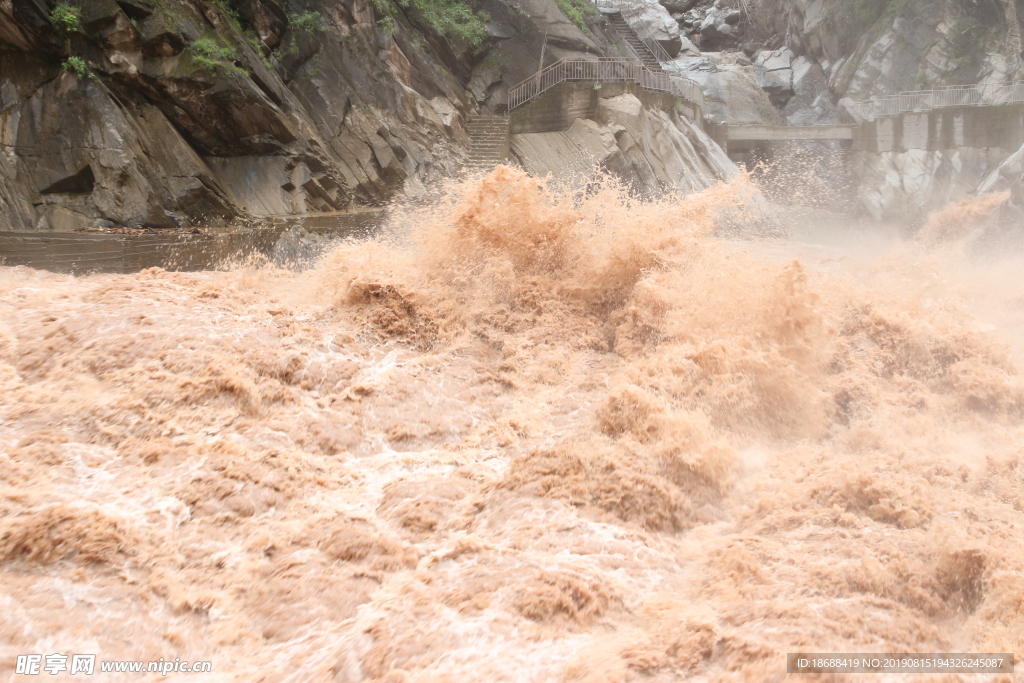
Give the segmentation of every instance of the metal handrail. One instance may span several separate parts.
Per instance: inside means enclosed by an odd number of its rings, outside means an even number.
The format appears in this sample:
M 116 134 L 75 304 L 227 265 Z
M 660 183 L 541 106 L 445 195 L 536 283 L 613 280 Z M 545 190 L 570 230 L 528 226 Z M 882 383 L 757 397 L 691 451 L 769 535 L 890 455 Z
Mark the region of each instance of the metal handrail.
M 860 118 L 867 120 L 908 112 L 919 112 L 942 108 L 973 106 L 993 106 L 1007 104 L 1024 103 L 1024 82 L 1011 84 L 986 84 L 945 86 L 930 90 L 902 92 L 896 95 L 871 99 L 853 105 Z
M 551 88 L 568 81 L 621 82 L 625 81 L 632 82 L 647 90 L 666 93 L 693 103 L 704 110 L 704 93 L 695 81 L 673 74 L 653 71 L 637 60 L 616 58 L 595 58 L 591 59 L 564 59 L 552 64 L 508 90 L 508 107 L 510 111 L 534 99 Z
M 626 21 L 630 28 L 651 52 L 657 61 L 662 64 L 667 64 L 673 60 L 667 52 L 653 36 L 652 29 L 641 20 L 640 12 L 631 2 L 619 0 L 594 0 L 595 6 L 618 10 Z

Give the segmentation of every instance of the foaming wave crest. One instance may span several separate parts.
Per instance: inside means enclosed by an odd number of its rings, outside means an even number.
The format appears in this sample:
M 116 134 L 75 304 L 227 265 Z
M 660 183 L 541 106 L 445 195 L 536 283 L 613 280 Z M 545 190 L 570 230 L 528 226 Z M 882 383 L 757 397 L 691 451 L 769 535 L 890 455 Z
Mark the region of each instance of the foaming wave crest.
M 1024 308 L 1015 260 L 984 266 L 910 242 L 870 261 L 794 244 L 715 238 L 716 221 L 744 211 L 751 193 L 745 177 L 695 195 L 638 202 L 609 180 L 566 191 L 507 167 L 454 186 L 433 207 L 395 207 L 392 228 L 380 238 L 342 243 L 306 273 L 255 267 L 190 275 L 153 270 L 122 276 L 65 277 L 18 268 L 0 269 L 0 561 L 7 674 L 16 653 L 99 652 L 104 659 L 209 659 L 223 679 L 301 681 L 492 681 L 783 680 L 787 651 L 1022 651 L 1024 493 L 1024 384 L 1019 375 Z

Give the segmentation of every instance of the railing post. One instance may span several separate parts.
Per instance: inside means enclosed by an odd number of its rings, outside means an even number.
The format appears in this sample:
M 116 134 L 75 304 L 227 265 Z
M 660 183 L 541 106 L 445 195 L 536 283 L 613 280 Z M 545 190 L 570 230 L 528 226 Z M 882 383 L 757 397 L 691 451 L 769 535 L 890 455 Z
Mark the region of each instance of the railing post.
M 631 81 L 646 89 L 669 93 L 689 99 L 703 109 L 703 93 L 695 82 L 679 75 L 651 72 L 639 60 L 619 59 L 564 59 L 546 67 L 509 90 L 509 106 L 510 110 L 522 105 L 538 96 L 547 90 L 567 80 Z
M 1011 84 L 978 84 L 966 86 L 944 86 L 930 90 L 910 91 L 887 97 L 873 99 L 856 104 L 856 108 L 862 111 L 866 119 L 912 111 L 930 111 L 935 109 L 962 106 L 993 106 L 1012 103 L 1024 102 L 1024 82 Z

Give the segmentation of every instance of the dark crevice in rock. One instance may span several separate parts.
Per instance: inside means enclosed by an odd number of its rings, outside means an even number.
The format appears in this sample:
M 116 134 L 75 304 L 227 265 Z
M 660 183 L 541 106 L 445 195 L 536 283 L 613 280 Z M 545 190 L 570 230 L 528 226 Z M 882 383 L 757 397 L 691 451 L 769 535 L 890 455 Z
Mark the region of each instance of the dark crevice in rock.
M 171 32 L 166 32 L 155 36 L 144 43 L 143 50 L 146 57 L 153 58 L 164 58 L 174 56 L 180 54 L 185 47 L 185 42 L 179 34 Z
M 250 72 L 249 76 L 253 83 L 279 108 L 284 108 L 284 102 L 279 95 L 256 74 Z
M 76 173 L 55 182 L 40 191 L 43 194 L 88 194 L 93 191 L 95 183 L 95 178 L 90 164 L 89 164 Z
M 117 4 L 126 15 L 131 19 L 138 21 L 146 19 L 153 14 L 153 9 L 142 2 L 125 0 L 116 0 Z

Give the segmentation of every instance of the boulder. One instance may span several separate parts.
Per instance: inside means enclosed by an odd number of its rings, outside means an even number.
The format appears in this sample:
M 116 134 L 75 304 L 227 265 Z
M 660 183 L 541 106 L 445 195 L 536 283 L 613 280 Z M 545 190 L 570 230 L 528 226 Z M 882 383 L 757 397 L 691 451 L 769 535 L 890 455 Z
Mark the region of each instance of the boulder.
M 794 93 L 793 74 L 792 66 L 794 55 L 787 47 L 772 51 L 762 51 L 755 58 L 754 66 L 758 70 L 760 86 L 767 92 L 776 106 L 785 106 Z
M 701 37 L 701 46 L 708 50 L 716 51 L 734 43 L 738 30 L 738 25 L 741 14 L 738 10 L 718 7 L 712 7 L 696 27 Z
M 791 70 L 793 60 L 795 56 L 793 52 L 787 48 L 779 48 L 781 49 L 770 51 L 761 51 L 755 58 L 755 64 L 767 71 Z
M 820 66 L 805 56 L 801 56 L 792 61 L 793 87 L 794 94 L 789 100 L 782 112 L 790 125 L 798 126 L 815 125 L 839 122 L 838 112 L 831 99 L 825 74 Z
M 672 14 L 679 14 L 686 13 L 696 5 L 701 0 L 662 0 L 661 3 L 666 10 Z
M 713 63 L 714 70 L 701 69 L 688 71 L 684 74 L 700 84 L 705 95 L 706 106 L 705 114 L 718 124 L 778 126 L 784 121 L 761 85 L 759 68 L 751 66 L 743 66 L 733 63 L 734 59 L 724 58 L 728 53 L 705 53 L 705 59 L 714 57 L 719 63 Z
M 680 35 L 680 48 L 676 56 L 677 59 L 690 57 L 695 58 L 699 58 L 700 54 L 700 51 L 688 37 Z

